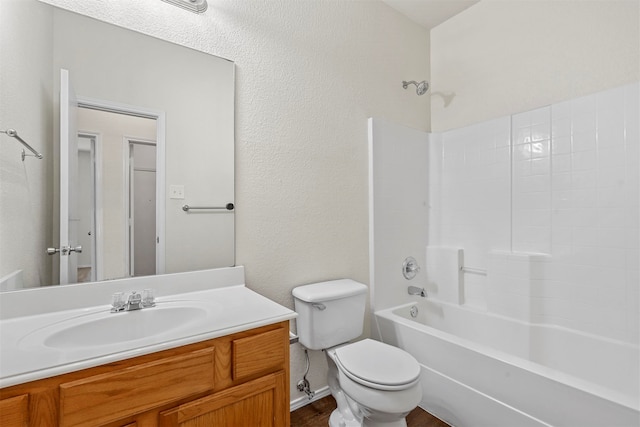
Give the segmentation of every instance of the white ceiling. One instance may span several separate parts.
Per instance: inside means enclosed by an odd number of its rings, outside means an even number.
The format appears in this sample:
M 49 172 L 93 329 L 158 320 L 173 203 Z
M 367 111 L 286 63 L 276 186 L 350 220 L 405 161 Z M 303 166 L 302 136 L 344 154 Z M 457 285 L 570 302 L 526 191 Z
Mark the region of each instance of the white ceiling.
M 415 22 L 428 29 L 432 28 L 461 12 L 481 0 L 381 0 L 386 4 L 402 13 Z

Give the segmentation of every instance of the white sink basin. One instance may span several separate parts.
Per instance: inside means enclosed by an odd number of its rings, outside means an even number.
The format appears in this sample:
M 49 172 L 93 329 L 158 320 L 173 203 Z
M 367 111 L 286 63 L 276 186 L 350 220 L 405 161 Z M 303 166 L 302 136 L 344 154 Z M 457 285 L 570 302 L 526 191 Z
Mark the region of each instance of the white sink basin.
M 21 340 L 20 345 L 26 347 L 37 345 L 60 349 L 78 349 L 117 344 L 164 335 L 174 330 L 185 328 L 194 323 L 202 321 L 210 314 L 211 308 L 193 301 L 177 301 L 173 302 L 161 303 L 154 307 L 138 310 L 113 313 L 107 310 L 103 310 L 70 318 L 39 329 L 27 335 Z
M 153 307 L 140 310 L 110 314 L 100 318 L 72 325 L 53 333 L 44 340 L 44 345 L 55 348 L 80 347 L 110 344 L 135 340 L 160 334 L 198 320 L 205 317 L 207 313 L 204 309 L 196 307 Z

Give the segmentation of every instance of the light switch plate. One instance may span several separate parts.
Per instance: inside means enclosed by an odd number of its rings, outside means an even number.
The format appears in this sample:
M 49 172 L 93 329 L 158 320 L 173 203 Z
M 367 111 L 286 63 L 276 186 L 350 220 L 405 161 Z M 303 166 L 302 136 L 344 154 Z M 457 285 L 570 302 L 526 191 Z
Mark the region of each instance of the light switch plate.
M 184 199 L 184 185 L 170 185 L 169 192 L 169 198 L 172 199 Z

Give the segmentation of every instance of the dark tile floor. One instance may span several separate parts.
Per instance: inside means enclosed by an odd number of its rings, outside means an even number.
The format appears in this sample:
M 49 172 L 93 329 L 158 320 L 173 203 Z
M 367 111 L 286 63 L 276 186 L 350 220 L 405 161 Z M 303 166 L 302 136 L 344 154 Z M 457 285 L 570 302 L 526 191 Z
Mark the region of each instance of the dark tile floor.
M 311 403 L 291 413 L 291 427 L 327 427 L 329 418 L 331 413 L 336 407 L 336 403 L 332 396 L 328 396 L 317 401 Z M 420 408 L 417 408 L 407 416 L 407 421 L 408 427 L 449 427 L 447 424 Z

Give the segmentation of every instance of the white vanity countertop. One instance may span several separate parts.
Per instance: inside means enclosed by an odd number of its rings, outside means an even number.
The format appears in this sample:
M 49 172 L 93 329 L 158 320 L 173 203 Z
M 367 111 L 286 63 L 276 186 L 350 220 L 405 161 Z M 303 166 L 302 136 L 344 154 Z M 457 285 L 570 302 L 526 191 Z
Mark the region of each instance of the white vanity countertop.
M 217 286 L 211 289 L 157 296 L 155 307 L 130 312 L 110 313 L 110 304 L 33 314 L 0 319 L 0 388 L 66 373 L 206 340 L 294 318 L 296 313 L 252 291 L 240 283 L 228 286 Z M 135 326 L 136 316 L 145 311 L 160 310 L 185 304 L 206 307 L 207 314 L 188 321 L 178 326 L 173 325 L 165 332 L 156 333 L 152 336 L 100 345 L 100 337 L 92 337 L 91 341 L 99 344 L 62 346 L 61 348 L 45 345 L 42 336 L 57 325 L 69 323 L 87 316 L 129 316 L 120 318 L 126 325 L 129 318 Z

